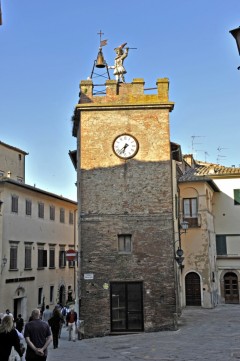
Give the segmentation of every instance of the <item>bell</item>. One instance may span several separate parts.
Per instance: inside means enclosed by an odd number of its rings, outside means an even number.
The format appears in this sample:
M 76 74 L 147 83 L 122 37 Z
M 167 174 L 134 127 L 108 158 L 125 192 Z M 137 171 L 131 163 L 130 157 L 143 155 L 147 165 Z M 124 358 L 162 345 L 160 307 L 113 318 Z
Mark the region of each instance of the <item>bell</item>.
M 98 68 L 104 68 L 106 66 L 105 62 L 101 48 L 100 47 L 98 54 L 96 62 L 96 65 L 94 65 Z

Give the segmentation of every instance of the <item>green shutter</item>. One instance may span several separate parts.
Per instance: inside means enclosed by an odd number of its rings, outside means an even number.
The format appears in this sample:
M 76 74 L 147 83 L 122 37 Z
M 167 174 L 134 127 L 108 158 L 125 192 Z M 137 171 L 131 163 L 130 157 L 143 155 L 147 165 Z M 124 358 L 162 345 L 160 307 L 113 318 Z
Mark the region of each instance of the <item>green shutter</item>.
M 217 255 L 227 255 L 227 251 L 226 236 L 224 235 L 216 235 L 216 245 Z
M 234 189 L 234 205 L 240 205 L 240 189 Z

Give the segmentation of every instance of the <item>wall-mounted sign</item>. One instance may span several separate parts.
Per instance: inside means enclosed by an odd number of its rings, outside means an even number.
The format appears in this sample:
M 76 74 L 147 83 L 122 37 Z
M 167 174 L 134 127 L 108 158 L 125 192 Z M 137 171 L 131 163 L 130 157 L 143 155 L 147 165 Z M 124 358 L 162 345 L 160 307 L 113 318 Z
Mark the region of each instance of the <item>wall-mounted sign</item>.
M 84 276 L 84 280 L 90 280 L 94 279 L 94 274 L 92 273 L 85 273 Z
M 74 249 L 70 249 L 66 251 L 66 257 L 67 261 L 75 261 L 76 259 L 77 253 Z

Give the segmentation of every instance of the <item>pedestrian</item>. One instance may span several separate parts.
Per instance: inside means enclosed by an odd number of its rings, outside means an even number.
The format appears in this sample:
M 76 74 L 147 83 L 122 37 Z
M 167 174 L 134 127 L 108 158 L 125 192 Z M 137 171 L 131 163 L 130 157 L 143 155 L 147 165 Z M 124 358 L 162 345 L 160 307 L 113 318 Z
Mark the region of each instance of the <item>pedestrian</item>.
M 0 339 L 1 351 L 1 355 L 0 357 L 1 361 L 8 361 L 11 353 L 12 347 L 16 350 L 20 357 L 22 357 L 24 350 L 21 349 L 20 342 L 16 329 L 14 329 L 13 321 L 13 317 L 10 315 L 6 315 L 2 320 L 0 327 Z
M 46 305 L 46 309 L 43 311 L 42 316 L 42 320 L 46 322 L 48 322 L 48 321 L 52 316 L 52 312 L 49 308 L 49 305 Z
M 26 361 L 46 361 L 47 357 L 47 349 L 48 345 L 52 342 L 52 337 L 50 328 L 47 322 L 42 321 L 40 318 L 40 310 L 35 308 L 32 312 L 32 321 L 26 323 L 24 331 L 24 335 L 27 345 L 26 357 Z
M 3 313 L 0 313 L 0 325 L 2 321 L 2 319 L 4 315 Z
M 77 318 L 77 314 L 72 307 L 70 310 L 71 311 L 67 313 L 66 319 L 66 323 L 68 328 L 69 334 L 69 341 L 76 341 L 76 328 Z
M 16 329 L 21 333 L 23 329 L 24 323 L 24 321 L 21 314 L 18 314 L 18 315 L 15 321 L 16 325 Z
M 51 328 L 53 339 L 53 347 L 54 349 L 58 348 L 58 341 L 61 328 L 63 321 L 63 317 L 58 308 L 57 307 L 53 310 L 53 314 L 52 316 L 48 321 L 49 324 Z
M 6 308 L 5 314 L 2 316 L 4 317 L 8 315 L 12 317 L 13 317 L 13 315 L 8 308 L 7 310 Z

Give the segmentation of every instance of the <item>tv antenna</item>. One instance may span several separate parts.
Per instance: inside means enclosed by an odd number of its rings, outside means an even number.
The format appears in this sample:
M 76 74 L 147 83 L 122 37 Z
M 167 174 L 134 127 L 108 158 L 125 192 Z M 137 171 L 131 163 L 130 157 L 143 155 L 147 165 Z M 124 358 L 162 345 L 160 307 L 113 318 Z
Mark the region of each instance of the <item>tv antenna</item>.
M 195 143 L 195 138 L 201 138 L 206 136 L 201 136 L 193 135 L 192 137 L 191 135 L 192 141 L 192 154 L 194 154 L 194 151 L 195 145 L 199 144 L 203 144 L 201 143 Z
M 209 153 L 207 151 L 201 150 L 196 150 L 196 152 L 204 152 L 204 154 L 205 164 L 207 161 L 207 156 L 209 156 Z
M 226 158 L 226 156 L 221 154 L 220 154 L 222 150 L 226 149 L 230 149 L 228 148 L 224 148 L 219 146 L 217 149 L 218 153 L 217 158 L 217 164 L 219 164 L 219 160 L 222 158 Z

